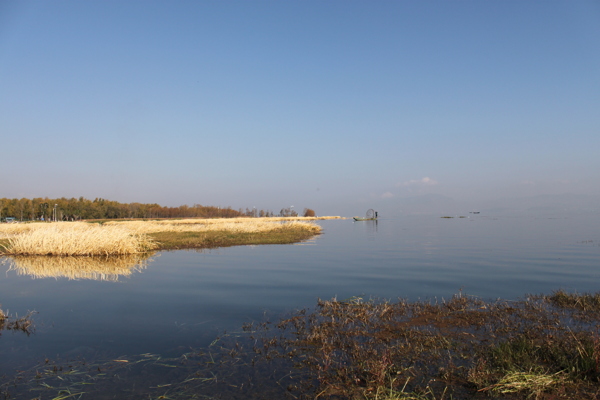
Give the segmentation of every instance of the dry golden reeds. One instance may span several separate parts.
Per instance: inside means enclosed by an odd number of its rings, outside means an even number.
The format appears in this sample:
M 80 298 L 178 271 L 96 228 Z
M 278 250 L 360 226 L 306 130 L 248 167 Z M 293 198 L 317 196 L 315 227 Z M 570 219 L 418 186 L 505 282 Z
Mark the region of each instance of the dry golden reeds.
M 123 227 L 115 226 L 104 226 L 79 222 L 37 224 L 30 224 L 27 229 L 20 233 L 15 233 L 8 237 L 8 244 L 3 254 L 22 255 L 84 256 L 105 255 L 117 255 L 141 253 L 154 249 L 156 245 L 146 235 L 134 232 Z
M 150 221 L 111 221 L 104 224 L 108 226 L 118 226 L 126 228 L 133 232 L 140 234 L 146 234 L 158 232 L 194 232 L 225 231 L 235 233 L 250 233 L 267 232 L 281 229 L 301 227 L 316 234 L 320 232 L 321 227 L 315 224 L 303 220 L 298 218 L 231 218 L 227 219 L 192 219 L 172 220 Z
M 0 239 L 10 238 L 16 235 L 21 234 L 30 230 L 37 224 L 0 224 Z
M 293 217 L 289 218 L 243 218 L 221 219 L 193 219 L 146 221 L 111 221 L 100 224 L 80 222 L 66 222 L 19 224 L 1 224 L 0 229 L 0 254 L 11 255 L 91 256 L 105 256 L 143 253 L 157 248 L 159 244 L 150 239 L 149 234 L 163 232 L 202 232 L 255 233 L 278 232 L 285 230 L 301 230 L 314 235 L 320 233 L 321 227 L 309 221 L 317 218 Z

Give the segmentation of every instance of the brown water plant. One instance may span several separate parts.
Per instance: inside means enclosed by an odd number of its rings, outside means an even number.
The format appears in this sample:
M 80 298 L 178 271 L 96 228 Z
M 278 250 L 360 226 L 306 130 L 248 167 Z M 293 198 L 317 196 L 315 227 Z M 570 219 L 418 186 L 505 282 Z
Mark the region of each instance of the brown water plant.
M 211 346 L 171 359 L 162 359 L 157 355 L 124 356 L 98 364 L 82 364 L 74 377 L 72 361 L 67 367 L 46 365 L 33 368 L 29 381 L 22 374 L 20 382 L 30 382 L 24 391 L 41 390 L 40 382 L 59 391 L 76 390 L 78 382 L 98 383 L 88 389 L 102 397 L 104 388 L 116 388 L 121 398 L 167 398 L 270 399 L 387 400 L 513 399 L 597 399 L 600 395 L 600 342 L 598 332 L 600 320 L 593 312 L 589 319 L 573 318 L 580 309 L 555 305 L 552 296 L 531 296 L 515 301 L 486 301 L 460 293 L 449 299 L 410 302 L 406 300 L 380 301 L 353 298 L 342 301 L 335 299 L 318 302 L 315 308 L 298 310 L 278 320 L 246 323 L 240 332 L 231 332 L 216 339 Z M 69 380 L 73 386 L 64 387 Z
M 573 318 L 578 309 L 557 307 L 553 302 L 553 296 L 530 296 L 524 300 L 486 302 L 474 297 L 459 294 L 448 300 L 408 302 L 364 301 L 360 299 L 320 301 L 314 311 L 302 310 L 276 324 L 257 325 L 246 327 L 261 344 L 253 346 L 256 356 L 253 363 L 264 363 L 277 358 L 291 363 L 302 380 L 293 386 L 293 395 L 297 398 L 358 399 L 397 399 L 504 398 L 508 399 L 545 398 L 564 398 L 595 399 L 600 393 L 600 318 L 593 312 L 588 319 Z
M 13 317 L 9 315 L 4 311 L 0 308 L 0 331 L 5 330 L 20 331 L 26 333 L 27 335 L 31 334 L 34 330 L 34 325 L 31 317 L 36 312 L 30 312 L 26 315 L 22 317 Z

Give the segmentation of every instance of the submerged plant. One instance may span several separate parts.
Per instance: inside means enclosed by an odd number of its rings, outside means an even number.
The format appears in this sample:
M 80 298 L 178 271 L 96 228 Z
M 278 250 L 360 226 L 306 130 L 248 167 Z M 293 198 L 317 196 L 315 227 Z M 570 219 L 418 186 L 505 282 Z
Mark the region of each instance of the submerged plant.
M 188 353 L 173 359 L 163 359 L 159 356 L 121 357 L 100 363 L 83 363 L 75 373 L 72 361 L 64 368 L 57 364 L 31 369 L 41 377 L 32 379 L 28 390 L 39 389 L 40 381 L 56 390 L 65 390 L 65 383 L 74 394 L 77 382 L 99 383 L 89 388 L 96 394 L 108 386 L 121 393 L 131 393 L 130 398 L 157 398 L 164 395 L 174 399 L 196 398 L 200 394 L 207 398 L 370 400 L 437 400 L 494 398 L 499 399 L 595 399 L 600 396 L 599 341 L 595 328 L 600 322 L 595 313 L 585 320 L 573 318 L 578 309 L 558 307 L 546 296 L 531 296 L 525 300 L 488 302 L 460 293 L 448 300 L 411 302 L 401 299 L 394 302 L 360 299 L 319 301 L 314 309 L 299 310 L 276 322 L 246 323 L 240 331 L 217 338 L 210 347 Z M 144 389 L 135 383 L 140 374 L 153 382 Z M 136 390 L 127 389 L 128 378 Z
M 0 331 L 3 330 L 21 331 L 29 335 L 34 331 L 34 327 L 33 322 L 31 318 L 35 312 L 30 312 L 26 315 L 22 317 L 11 317 L 5 313 L 1 308 L 0 310 Z
M 548 297 L 540 296 L 514 302 L 486 302 L 460 293 L 447 301 L 413 302 L 402 300 L 395 302 L 364 301 L 360 299 L 320 301 L 313 312 L 301 311 L 277 324 L 279 334 L 277 342 L 273 341 L 274 333 L 262 332 L 263 346 L 258 348 L 258 359 L 264 361 L 264 355 L 290 360 L 298 371 L 305 372 L 304 386 L 296 386 L 295 396 L 303 397 L 305 393 L 319 394 L 319 398 L 352 399 L 414 399 L 475 398 L 483 393 L 493 394 L 494 398 L 538 398 L 546 392 L 558 398 L 572 398 L 574 392 L 578 398 L 594 398 L 600 391 L 600 341 L 595 331 L 589 329 L 590 320 L 583 322 L 572 319 L 573 309 L 556 308 Z M 600 319 L 595 319 L 593 324 L 600 324 Z

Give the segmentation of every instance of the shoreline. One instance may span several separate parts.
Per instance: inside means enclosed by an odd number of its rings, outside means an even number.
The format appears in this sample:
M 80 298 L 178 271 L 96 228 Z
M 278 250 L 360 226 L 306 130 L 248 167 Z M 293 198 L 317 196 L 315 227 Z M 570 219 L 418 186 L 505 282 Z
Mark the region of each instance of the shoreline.
M 193 219 L 129 220 L 101 220 L 81 222 L 59 222 L 0 225 L 0 256 L 68 256 L 72 257 L 105 256 L 147 253 L 153 251 L 228 247 L 242 245 L 289 244 L 301 242 L 321 234 L 322 228 L 313 222 L 319 220 L 346 219 L 341 217 L 267 217 L 261 218 Z

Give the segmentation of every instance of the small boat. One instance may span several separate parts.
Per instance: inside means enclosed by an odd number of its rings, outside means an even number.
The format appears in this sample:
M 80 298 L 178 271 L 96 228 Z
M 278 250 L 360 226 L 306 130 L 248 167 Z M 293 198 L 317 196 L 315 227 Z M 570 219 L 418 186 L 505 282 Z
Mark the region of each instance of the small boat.
M 354 221 L 364 221 L 377 220 L 378 216 L 378 212 L 373 210 L 374 209 L 369 209 L 366 214 L 366 217 L 353 217 Z

